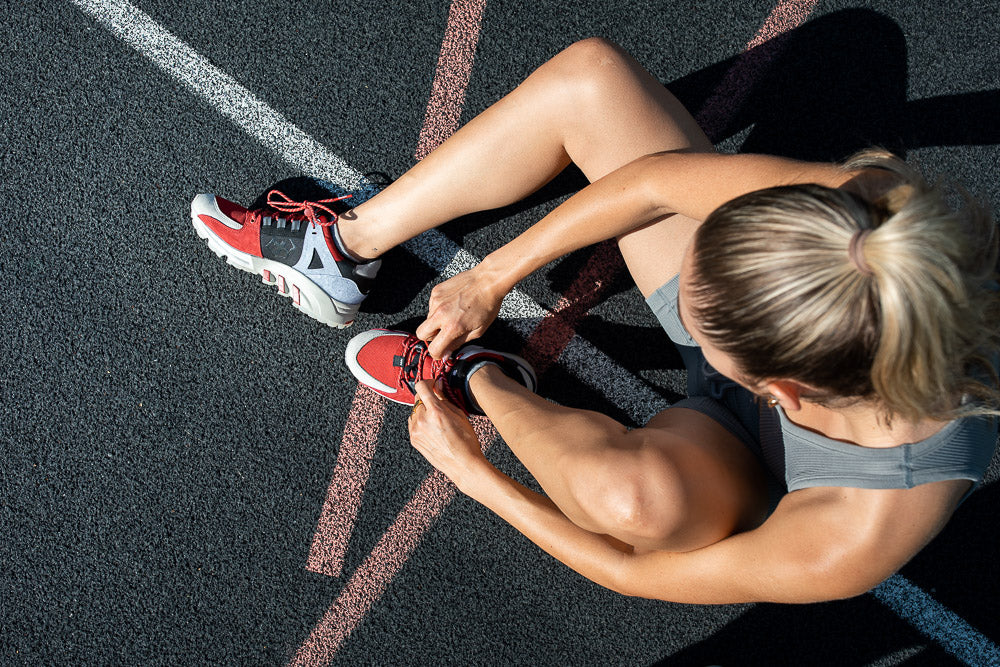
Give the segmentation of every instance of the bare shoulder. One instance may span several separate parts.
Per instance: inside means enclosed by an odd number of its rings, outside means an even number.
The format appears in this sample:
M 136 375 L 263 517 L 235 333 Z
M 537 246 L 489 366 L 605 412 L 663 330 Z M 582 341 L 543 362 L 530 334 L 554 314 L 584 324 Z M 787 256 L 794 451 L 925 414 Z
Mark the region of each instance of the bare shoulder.
M 812 542 L 804 548 L 818 548 L 829 561 L 834 571 L 845 577 L 859 577 L 858 586 L 864 590 L 876 584 L 905 564 L 941 531 L 972 484 L 965 480 L 949 480 L 920 485 L 909 489 L 870 489 L 823 487 L 799 490 L 788 494 L 762 528 L 771 527 L 781 532 L 791 526 L 808 526 L 802 537 Z

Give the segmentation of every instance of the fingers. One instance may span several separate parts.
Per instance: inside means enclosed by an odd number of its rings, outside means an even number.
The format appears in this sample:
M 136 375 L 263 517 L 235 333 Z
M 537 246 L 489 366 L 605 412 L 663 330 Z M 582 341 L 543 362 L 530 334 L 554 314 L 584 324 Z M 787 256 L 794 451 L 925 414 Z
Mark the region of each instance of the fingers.
M 461 331 L 461 327 L 447 325 L 443 326 L 438 323 L 440 315 L 432 312 L 428 317 L 416 330 L 415 335 L 428 344 L 428 352 L 435 359 L 439 360 L 444 358 L 471 337 L 476 337 Z
M 428 342 L 428 351 L 432 358 L 440 360 L 448 356 L 457 348 L 475 336 L 470 333 L 457 333 L 452 329 L 447 330 L 440 330 L 436 336 Z
M 428 416 L 440 414 L 446 412 L 460 416 L 464 421 L 468 419 L 463 411 L 445 396 L 442 378 L 438 378 L 434 383 L 429 380 L 422 380 L 415 383 L 415 391 L 418 403 L 411 414 L 411 417 L 424 418 Z
M 434 385 L 430 380 L 421 380 L 415 383 L 415 392 L 419 401 L 423 403 L 425 407 L 436 406 L 442 399 L 435 390 Z
M 478 328 L 472 331 L 465 330 L 460 326 L 440 326 L 437 322 L 435 316 L 429 316 L 416 330 L 415 335 L 428 344 L 428 351 L 432 358 L 439 360 L 446 358 L 460 346 L 480 336 L 482 330 Z
M 440 330 L 440 326 L 435 323 L 429 314 L 428 318 L 417 327 L 415 334 L 418 338 L 424 341 L 431 341 L 436 338 Z

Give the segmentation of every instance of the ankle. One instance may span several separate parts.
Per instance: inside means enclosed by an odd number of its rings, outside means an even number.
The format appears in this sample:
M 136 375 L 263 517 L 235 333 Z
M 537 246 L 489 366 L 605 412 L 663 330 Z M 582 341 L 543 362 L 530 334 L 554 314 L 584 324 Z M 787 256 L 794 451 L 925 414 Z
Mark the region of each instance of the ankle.
M 335 229 L 336 233 L 337 244 L 342 252 L 355 261 L 363 263 L 377 259 L 387 251 L 391 249 L 392 245 L 384 242 L 378 235 L 379 225 L 369 216 L 355 208 L 340 216 Z
M 342 215 L 333 230 L 335 242 L 339 250 L 345 254 L 354 261 L 360 263 L 366 263 L 376 258 L 379 253 L 374 254 L 367 250 L 369 244 L 364 239 L 361 226 L 353 210 Z

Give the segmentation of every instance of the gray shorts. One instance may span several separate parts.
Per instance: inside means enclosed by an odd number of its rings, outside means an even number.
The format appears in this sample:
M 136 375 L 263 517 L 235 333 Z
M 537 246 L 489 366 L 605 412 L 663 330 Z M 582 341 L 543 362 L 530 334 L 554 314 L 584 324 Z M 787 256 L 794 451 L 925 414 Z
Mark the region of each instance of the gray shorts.
M 756 396 L 733 381 L 717 372 L 706 360 L 701 350 L 682 324 L 677 309 L 677 298 L 679 277 L 675 276 L 645 300 L 669 337 L 675 344 L 684 361 L 688 377 L 687 388 L 688 400 L 699 399 L 685 406 L 706 413 L 724 426 L 760 455 L 760 406 Z
M 783 474 L 783 452 L 765 452 L 760 433 L 779 427 L 774 418 L 773 411 L 763 410 L 758 398 L 740 385 L 719 373 L 707 361 L 702 352 L 681 322 L 677 309 L 678 276 L 674 277 L 645 300 L 669 337 L 675 344 L 685 364 L 687 372 L 687 398 L 676 403 L 671 407 L 682 407 L 695 410 L 710 417 L 725 428 L 748 448 L 758 459 L 768 473 L 768 489 L 771 511 L 786 491 Z

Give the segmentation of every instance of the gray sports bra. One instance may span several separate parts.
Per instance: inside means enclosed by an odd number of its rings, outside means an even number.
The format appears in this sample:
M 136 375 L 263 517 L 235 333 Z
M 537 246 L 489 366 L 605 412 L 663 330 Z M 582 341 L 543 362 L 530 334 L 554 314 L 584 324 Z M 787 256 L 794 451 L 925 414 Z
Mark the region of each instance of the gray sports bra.
M 751 393 L 717 372 L 705 361 L 696 343 L 682 325 L 677 310 L 678 277 L 675 277 L 646 300 L 668 335 L 680 350 L 688 368 L 688 394 L 693 398 L 678 404 L 704 412 L 721 423 L 758 453 L 774 475 L 785 481 L 788 491 L 817 486 L 837 486 L 876 489 L 908 488 L 929 482 L 964 478 L 978 484 L 986 471 L 997 443 L 997 420 L 985 417 L 965 418 L 950 422 L 942 430 L 925 440 L 889 448 L 868 448 L 832 439 L 803 428 L 792 422 L 780 407 L 769 408 L 759 403 Z

